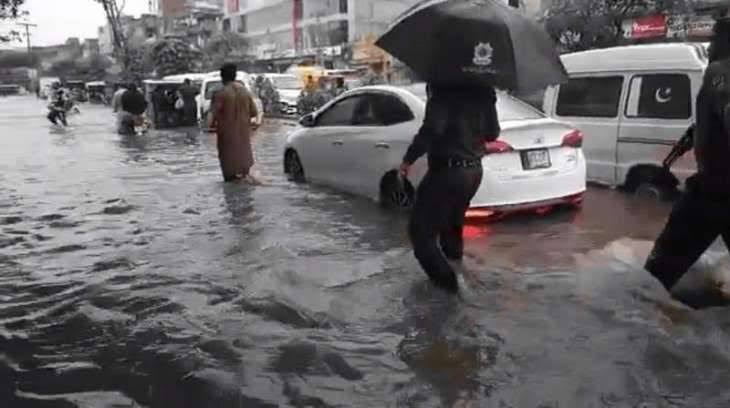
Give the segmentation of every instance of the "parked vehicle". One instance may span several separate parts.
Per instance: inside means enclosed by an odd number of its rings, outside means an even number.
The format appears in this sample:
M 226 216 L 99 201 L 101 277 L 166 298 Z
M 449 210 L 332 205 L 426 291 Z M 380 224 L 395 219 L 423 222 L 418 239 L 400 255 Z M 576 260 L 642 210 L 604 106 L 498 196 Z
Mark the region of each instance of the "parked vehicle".
M 303 88 L 303 84 L 296 75 L 288 74 L 266 73 L 263 76 L 271 81 L 275 89 L 279 95 L 280 110 L 282 114 L 295 115 L 298 113 L 297 104 Z
M 662 161 L 690 124 L 694 122 L 694 101 L 701 85 L 703 73 L 708 63 L 706 44 L 694 43 L 670 43 L 666 44 L 636 45 L 587 51 L 563 55 L 562 60 L 570 76 L 569 82 L 549 89 L 545 92 L 543 110 L 548 116 L 565 121 L 580 129 L 585 135 L 583 148 L 587 159 L 587 175 L 589 181 L 612 186 L 620 186 L 631 192 L 647 192 L 659 196 L 671 194 L 676 187 L 681 187 L 688 176 L 696 170 L 693 154 L 688 154 L 674 164 L 670 175 L 662 166 Z
M 178 97 L 177 95 L 178 91 L 184 84 L 183 80 L 178 79 L 161 80 L 144 80 L 144 92 L 148 105 L 146 115 L 154 128 L 158 129 L 180 127 L 185 123 L 182 110 L 175 108 Z
M 107 84 L 103 81 L 95 81 L 91 82 L 86 82 L 86 90 L 88 97 L 89 103 L 105 104 L 109 103 L 106 96 L 107 90 Z
M 223 88 L 223 84 L 219 73 L 213 72 L 208 74 L 203 80 L 201 86 L 201 93 L 198 95 L 197 100 L 198 111 L 200 123 L 205 126 L 212 101 L 212 99 L 216 92 Z M 250 90 L 252 90 L 252 77 L 247 73 L 240 70 L 237 74 L 237 81 L 245 85 Z M 252 92 L 256 106 L 259 111 L 259 123 L 263 116 L 263 102 Z
M 88 96 L 86 90 L 86 82 L 79 80 L 70 80 L 65 83 L 66 88 L 70 91 L 71 95 L 75 102 L 88 102 Z
M 284 154 L 284 170 L 291 179 L 328 185 L 342 191 L 375 199 L 388 206 L 409 207 L 413 199 L 413 191 L 427 170 L 425 157 L 416 162 L 407 182 L 401 182 L 397 174 L 397 169 L 408 146 L 421 125 L 425 112 L 426 91 L 423 83 L 407 87 L 369 86 L 347 92 L 301 120 L 301 126 L 288 136 Z M 488 154 L 483 158 L 484 174 L 482 185 L 471 203 L 470 216 L 489 216 L 496 212 L 539 209 L 562 204 L 579 205 L 586 187 L 585 162 L 581 148 L 582 134 L 569 125 L 549 118 L 528 105 L 504 93 L 499 93 L 497 107 L 503 132 L 497 141 L 484 144 Z

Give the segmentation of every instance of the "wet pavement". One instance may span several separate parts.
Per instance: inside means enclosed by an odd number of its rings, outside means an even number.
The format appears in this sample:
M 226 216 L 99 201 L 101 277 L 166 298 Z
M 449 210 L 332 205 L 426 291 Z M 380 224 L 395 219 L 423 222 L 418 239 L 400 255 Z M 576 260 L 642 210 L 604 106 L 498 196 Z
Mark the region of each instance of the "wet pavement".
M 70 129 L 53 129 L 43 118 L 43 104 L 31 98 L 0 98 L 0 407 L 492 407 L 499 408 L 612 407 L 727 407 L 730 403 L 730 316 L 723 308 L 694 311 L 672 301 L 640 267 L 670 207 L 599 188 L 589 190 L 582 211 L 512 217 L 495 223 L 470 225 L 467 229 L 467 290 L 463 299 L 451 297 L 429 286 L 408 249 L 404 215 L 387 212 L 367 200 L 337 194 L 321 187 L 292 184 L 282 176 L 281 148 L 290 125 L 272 121 L 257 134 L 256 154 L 264 186 L 224 185 L 220 178 L 213 137 L 193 130 L 157 131 L 136 138 L 115 135 L 111 113 L 104 107 L 84 106 L 82 114 L 70 117 Z M 727 272 L 727 260 L 718 246 L 689 277 L 690 284 L 707 285 Z

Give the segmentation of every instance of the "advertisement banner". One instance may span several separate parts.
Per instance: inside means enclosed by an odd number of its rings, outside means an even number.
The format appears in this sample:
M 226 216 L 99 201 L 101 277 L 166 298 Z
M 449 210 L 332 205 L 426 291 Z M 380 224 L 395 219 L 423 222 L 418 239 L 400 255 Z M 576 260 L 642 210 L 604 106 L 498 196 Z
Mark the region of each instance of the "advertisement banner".
M 662 37 L 666 36 L 667 27 L 666 24 L 666 16 L 662 15 L 656 15 L 658 16 L 653 16 L 638 18 L 633 21 L 632 30 L 632 38 L 638 39 L 643 38 Z

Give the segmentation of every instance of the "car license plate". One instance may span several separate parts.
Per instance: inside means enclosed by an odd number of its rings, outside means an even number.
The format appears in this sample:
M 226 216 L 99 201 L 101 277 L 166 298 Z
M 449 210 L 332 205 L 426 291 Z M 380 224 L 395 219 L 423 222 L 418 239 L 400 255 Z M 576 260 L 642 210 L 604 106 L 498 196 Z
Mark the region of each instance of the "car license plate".
M 546 149 L 538 149 L 536 150 L 529 150 L 522 152 L 522 160 L 523 168 L 526 170 L 549 168 L 551 165 L 549 154 L 549 151 Z

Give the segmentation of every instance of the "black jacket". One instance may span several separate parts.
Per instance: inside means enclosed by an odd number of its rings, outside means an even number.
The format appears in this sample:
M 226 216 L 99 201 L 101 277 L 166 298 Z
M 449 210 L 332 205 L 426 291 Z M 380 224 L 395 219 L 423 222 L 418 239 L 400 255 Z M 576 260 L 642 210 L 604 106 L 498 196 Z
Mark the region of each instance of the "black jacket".
M 696 100 L 697 114 L 694 142 L 694 147 L 698 170 L 697 179 L 699 188 L 707 193 L 730 195 L 730 57 L 710 63 L 706 69 L 702 84 Z
M 144 95 L 135 89 L 130 89 L 123 93 L 121 100 L 122 110 L 133 114 L 140 115 L 144 113 L 146 109 L 147 105 Z
M 411 164 L 426 153 L 430 159 L 454 159 L 477 160 L 484 156 L 485 152 L 484 143 L 498 138 L 500 131 L 496 108 L 496 94 L 494 89 L 488 88 L 470 89 L 434 89 L 433 94 L 427 102 L 425 117 L 422 125 L 405 154 L 403 161 Z

